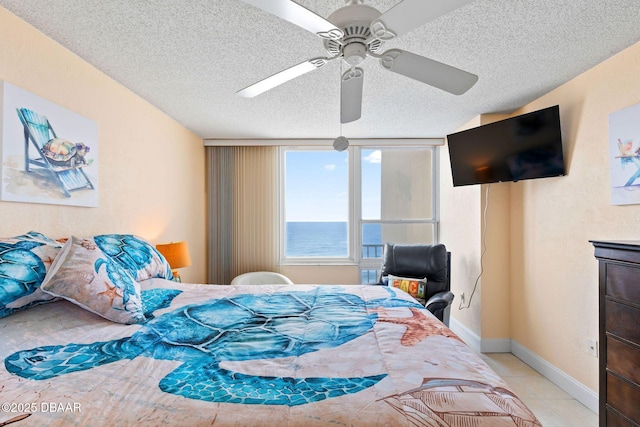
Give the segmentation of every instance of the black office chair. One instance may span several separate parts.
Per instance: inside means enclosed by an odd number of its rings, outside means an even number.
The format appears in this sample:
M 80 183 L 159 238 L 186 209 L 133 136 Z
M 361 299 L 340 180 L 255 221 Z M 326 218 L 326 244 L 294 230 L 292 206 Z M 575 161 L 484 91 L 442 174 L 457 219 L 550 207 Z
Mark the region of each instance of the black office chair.
M 450 309 L 455 295 L 450 291 L 451 252 L 447 252 L 445 245 L 441 244 L 432 245 L 418 244 L 407 245 L 390 243 L 385 243 L 383 250 L 383 261 L 378 284 L 387 286 L 388 280 L 388 275 L 418 279 L 427 279 L 425 298 L 425 307 L 447 326 L 449 325 Z

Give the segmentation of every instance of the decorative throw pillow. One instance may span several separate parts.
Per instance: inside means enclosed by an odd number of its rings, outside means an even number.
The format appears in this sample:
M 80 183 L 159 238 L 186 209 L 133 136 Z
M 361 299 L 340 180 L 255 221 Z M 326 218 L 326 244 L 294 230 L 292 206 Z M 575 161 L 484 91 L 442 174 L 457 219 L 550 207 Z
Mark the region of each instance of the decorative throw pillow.
M 427 280 L 425 277 L 420 279 L 401 277 L 390 275 L 388 275 L 388 286 L 399 288 L 404 291 L 408 293 L 413 297 L 417 299 L 424 299 L 426 294 Z
M 32 231 L 23 235 L 9 238 L 0 238 L 0 318 L 20 310 L 39 304 L 55 300 L 55 297 L 43 292 L 40 288 L 48 270 L 61 248 L 61 244 L 37 232 Z
M 168 263 L 162 254 L 150 243 L 140 237 L 129 234 L 106 234 L 93 237 L 94 242 L 104 253 L 108 255 L 124 268 L 138 281 L 155 278 L 173 279 L 172 271 Z
M 72 236 L 67 241 L 52 266 L 41 286 L 42 290 L 52 295 L 59 296 L 103 317 L 112 321 L 125 324 L 140 323 L 145 321 L 139 286 L 133 277 L 122 267 L 98 248 L 92 240 Z

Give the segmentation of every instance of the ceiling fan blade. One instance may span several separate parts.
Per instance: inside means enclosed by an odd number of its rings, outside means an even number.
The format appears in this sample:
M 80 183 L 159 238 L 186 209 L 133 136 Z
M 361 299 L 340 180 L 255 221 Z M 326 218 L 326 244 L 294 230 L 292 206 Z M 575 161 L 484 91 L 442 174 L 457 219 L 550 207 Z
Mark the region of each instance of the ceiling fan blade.
M 330 60 L 335 58 L 313 58 L 277 73 L 240 90 L 236 94 L 245 98 L 252 98 L 265 92 L 286 82 L 323 66 Z
M 459 69 L 422 56 L 399 49 L 391 49 L 380 55 L 380 64 L 385 68 L 396 73 L 406 76 L 427 84 L 456 95 L 460 95 L 464 93 L 474 85 L 478 81 L 478 76 Z
M 241 0 L 247 3 L 283 19 L 311 32 L 323 38 L 337 40 L 343 37 L 343 32 L 334 25 L 325 19 L 295 2 L 290 0 Z
M 388 40 L 406 33 L 458 8 L 470 3 L 475 0 L 403 0 L 387 11 L 371 23 L 370 27 L 372 36 L 368 43 L 372 39 Z
M 356 67 L 346 71 L 342 76 L 341 83 L 341 123 L 347 123 L 358 120 L 361 116 L 364 70 L 358 67 Z

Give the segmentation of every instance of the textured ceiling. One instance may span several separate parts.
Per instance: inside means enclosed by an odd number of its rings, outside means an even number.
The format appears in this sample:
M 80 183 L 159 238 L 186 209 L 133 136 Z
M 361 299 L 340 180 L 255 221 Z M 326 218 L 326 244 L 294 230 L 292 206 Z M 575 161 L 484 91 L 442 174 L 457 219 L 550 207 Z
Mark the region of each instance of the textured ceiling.
M 317 56 L 326 56 L 321 38 L 238 0 L 0 0 L 0 4 L 204 138 L 334 138 L 341 133 L 350 138 L 415 138 L 444 136 L 479 114 L 513 111 L 640 40 L 640 0 L 477 0 L 384 45 L 383 50 L 398 47 L 477 74 L 479 82 L 462 96 L 452 95 L 381 68 L 377 60 L 369 58 L 361 65 L 365 72 L 362 119 L 339 127 L 340 63 L 336 61 L 252 99 L 239 98 L 234 92 L 278 71 Z M 344 0 L 297 0 L 301 4 L 325 18 L 344 4 Z M 366 4 L 384 12 L 400 0 L 367 0 Z

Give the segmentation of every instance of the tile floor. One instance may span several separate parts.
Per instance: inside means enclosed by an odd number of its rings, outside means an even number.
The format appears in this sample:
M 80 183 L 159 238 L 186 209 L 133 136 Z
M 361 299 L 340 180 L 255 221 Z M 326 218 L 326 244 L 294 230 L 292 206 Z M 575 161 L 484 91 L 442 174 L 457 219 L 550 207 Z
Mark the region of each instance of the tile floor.
M 593 412 L 519 359 L 511 353 L 489 353 L 480 355 L 492 369 L 501 376 L 536 415 L 544 427 L 598 427 L 598 416 Z

